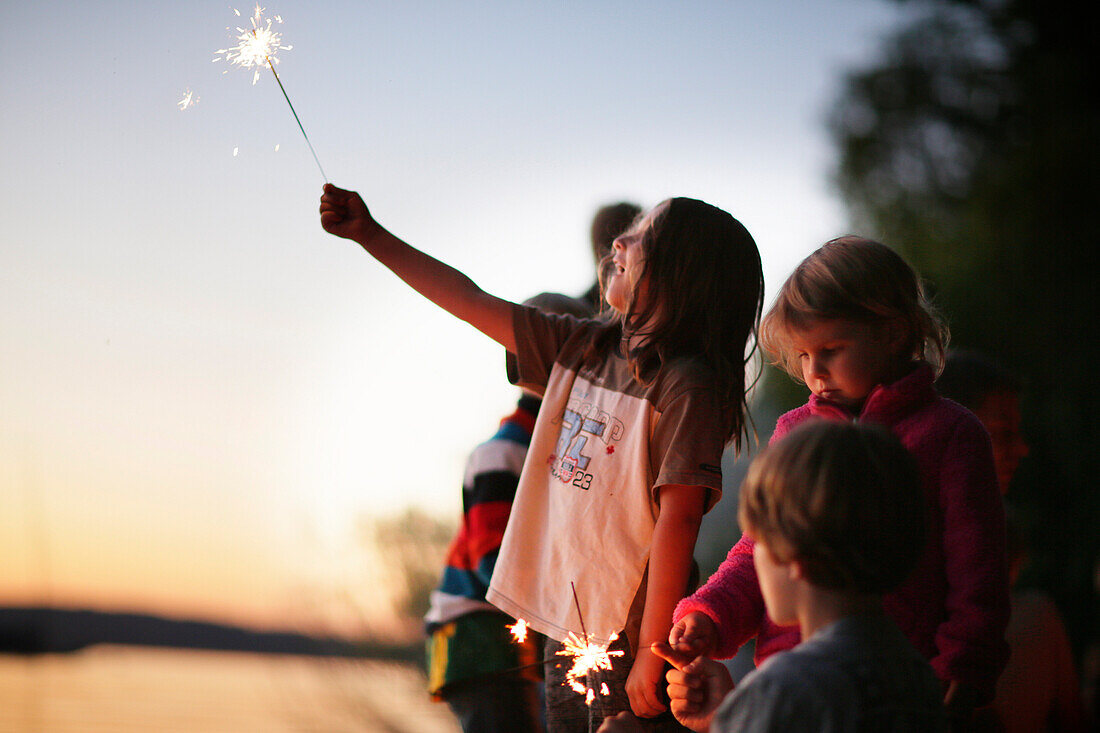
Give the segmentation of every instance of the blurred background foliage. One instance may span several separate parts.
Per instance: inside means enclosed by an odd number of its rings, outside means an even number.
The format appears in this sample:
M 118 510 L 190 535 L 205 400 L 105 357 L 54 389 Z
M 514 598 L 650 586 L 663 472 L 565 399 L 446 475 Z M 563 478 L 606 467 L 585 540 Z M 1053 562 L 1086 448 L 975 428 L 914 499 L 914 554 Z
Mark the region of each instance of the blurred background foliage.
M 373 548 L 380 558 L 401 581 L 392 585 L 401 589 L 391 600 L 398 615 L 413 622 L 419 635 L 422 618 L 429 608 L 430 594 L 439 583 L 446 552 L 457 529 L 457 520 L 440 519 L 419 508 L 410 508 L 395 517 L 379 518 L 362 517 L 360 524 L 360 535 L 364 546 Z
M 1097 489 L 1097 395 L 1090 378 L 1098 315 L 1096 273 L 1100 107 L 1098 64 L 1093 28 L 1065 3 L 1033 0 L 897 0 L 912 11 L 911 20 L 883 42 L 874 65 L 848 73 L 826 123 L 838 151 L 834 182 L 850 213 L 852 231 L 884 242 L 897 249 L 920 271 L 952 328 L 952 344 L 981 350 L 1020 376 L 1024 383 L 1024 429 L 1031 447 L 1008 493 L 1009 506 L 1025 519 L 1033 559 L 1021 582 L 1048 591 L 1062 609 L 1077 657 L 1097 636 L 1097 562 L 1100 545 L 1100 493 Z M 769 367 L 763 379 L 762 400 L 775 413 L 804 402 L 806 390 Z

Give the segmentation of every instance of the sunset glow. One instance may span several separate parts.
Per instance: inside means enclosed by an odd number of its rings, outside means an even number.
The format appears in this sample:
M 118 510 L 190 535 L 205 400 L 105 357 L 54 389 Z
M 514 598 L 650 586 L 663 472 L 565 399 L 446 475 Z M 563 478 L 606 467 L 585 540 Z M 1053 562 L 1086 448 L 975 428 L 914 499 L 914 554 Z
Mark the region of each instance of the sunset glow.
M 506 380 L 502 349 L 466 324 L 437 310 L 362 251 L 321 231 L 317 210 L 322 182 L 272 79 L 253 88 L 270 58 L 298 107 L 336 185 L 361 190 L 372 211 L 393 231 L 465 273 L 487 292 L 518 302 L 543 291 L 582 294 L 596 278 L 588 240 L 592 214 L 602 204 L 628 199 L 648 207 L 670 195 L 692 195 L 735 211 L 762 247 L 768 294 L 815 245 L 843 229 L 842 211 L 825 184 L 830 147 L 819 117 L 840 68 L 873 52 L 876 32 L 895 21 L 895 3 L 699 3 L 689 11 L 670 3 L 624 14 L 604 4 L 431 4 L 413 1 L 380 8 L 346 1 L 255 8 L 155 1 L 109 8 L 93 3 L 9 3 L 0 26 L 0 64 L 5 68 L 0 233 L 0 604 L 87 607 L 202 618 L 265 627 L 322 628 L 415 640 L 422 631 L 414 602 L 396 564 L 361 528 L 416 507 L 442 521 L 458 521 L 465 459 L 515 407 L 520 392 Z M 578 639 L 576 649 L 590 667 L 618 660 Z M 420 554 L 442 566 L 443 551 Z

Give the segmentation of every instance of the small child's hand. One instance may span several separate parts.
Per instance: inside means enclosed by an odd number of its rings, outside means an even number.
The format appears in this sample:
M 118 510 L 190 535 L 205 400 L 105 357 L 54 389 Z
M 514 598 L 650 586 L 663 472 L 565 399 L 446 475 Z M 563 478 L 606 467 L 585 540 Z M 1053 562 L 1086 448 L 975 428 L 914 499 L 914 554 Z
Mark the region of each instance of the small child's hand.
M 660 689 L 664 667 L 664 660 L 658 656 L 648 647 L 644 647 L 639 650 L 630 671 L 625 686 L 632 710 L 639 717 L 654 717 L 667 709 L 660 695 Z
M 611 717 L 605 718 L 596 733 L 644 733 L 644 729 L 640 721 L 630 711 L 625 711 Z
M 362 199 L 357 193 L 339 188 L 331 184 L 325 184 L 320 202 L 320 218 L 323 229 L 331 234 L 356 241 L 363 244 L 381 230 L 381 226 L 374 220 Z
M 708 654 L 718 646 L 718 630 L 713 620 L 702 612 L 694 611 L 687 614 L 672 626 L 669 635 L 669 645 L 673 650 L 692 653 L 692 657 Z
M 675 718 L 683 725 L 695 731 L 704 732 L 708 730 L 715 711 L 734 686 L 731 676 L 725 666 L 704 656 L 699 656 L 686 663 L 684 654 L 662 644 L 654 644 L 653 649 L 656 654 L 672 664 L 673 668 L 666 675 L 669 706 Z

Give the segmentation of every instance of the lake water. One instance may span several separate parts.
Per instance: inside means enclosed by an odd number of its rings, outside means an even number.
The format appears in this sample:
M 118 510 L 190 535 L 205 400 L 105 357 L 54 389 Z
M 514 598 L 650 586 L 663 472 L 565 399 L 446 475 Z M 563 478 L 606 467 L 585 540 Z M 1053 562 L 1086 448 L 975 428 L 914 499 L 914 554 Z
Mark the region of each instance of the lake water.
M 445 705 L 430 702 L 422 673 L 416 667 L 390 662 L 102 645 L 77 653 L 25 657 L 0 655 L 0 733 L 129 733 L 135 731 L 166 733 L 353 733 L 453 733 L 459 730 Z

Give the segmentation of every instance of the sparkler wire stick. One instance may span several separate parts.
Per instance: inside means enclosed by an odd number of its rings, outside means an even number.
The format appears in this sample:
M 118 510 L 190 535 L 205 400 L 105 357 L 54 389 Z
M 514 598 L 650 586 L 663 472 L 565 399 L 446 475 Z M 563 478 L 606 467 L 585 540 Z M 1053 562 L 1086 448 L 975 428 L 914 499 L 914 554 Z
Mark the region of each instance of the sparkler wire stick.
M 265 59 L 276 80 L 301 131 L 319 169 L 326 183 L 330 182 L 329 181 L 299 118 L 279 77 L 269 56 L 265 55 Z
M 578 613 L 578 617 L 585 641 L 587 644 L 589 638 L 585 626 L 579 603 L 579 600 L 576 591 L 574 582 L 570 580 L 570 582 L 574 603 Z
M 583 638 L 570 631 L 566 639 L 562 640 L 563 649 L 556 652 L 556 656 L 565 656 L 574 659 L 571 668 L 566 672 L 564 685 L 568 686 L 578 693 L 585 695 L 585 703 L 588 708 L 589 733 L 591 733 L 594 721 L 594 712 L 592 706 L 597 696 L 596 691 L 591 683 L 591 675 L 600 671 L 613 669 L 611 657 L 625 655 L 622 650 L 610 651 L 610 644 L 617 638 L 618 634 L 612 634 L 606 646 L 592 642 L 585 626 L 574 582 L 570 582 L 574 603 L 577 611 Z M 553 663 L 554 659 L 544 659 L 537 662 L 525 664 L 483 675 L 483 677 L 491 677 L 500 674 L 505 674 Z M 517 619 L 515 624 L 507 626 L 516 642 L 523 643 L 528 626 L 524 619 Z M 599 694 L 605 696 L 611 694 L 606 681 L 600 681 Z M 605 714 L 603 705 L 600 705 L 599 713 L 602 720 Z M 584 684 L 580 682 L 580 677 L 584 677 Z
M 252 27 L 250 31 L 238 27 L 239 35 L 235 38 L 239 42 L 236 46 L 217 51 L 214 61 L 218 61 L 220 56 L 231 64 L 247 68 L 259 67 L 263 62 L 270 69 L 286 101 L 318 167 L 327 184 L 328 179 L 310 140 L 275 68 L 277 61 L 276 55 L 279 50 L 289 50 L 292 46 L 280 46 L 281 34 L 272 30 L 272 20 L 268 19 L 266 25 L 262 25 L 262 9 L 257 2 L 251 21 Z M 260 73 L 259 68 L 254 68 L 253 85 L 258 80 Z M 276 16 L 275 20 L 282 24 L 281 16 Z M 240 12 L 234 9 L 235 13 L 240 17 Z

